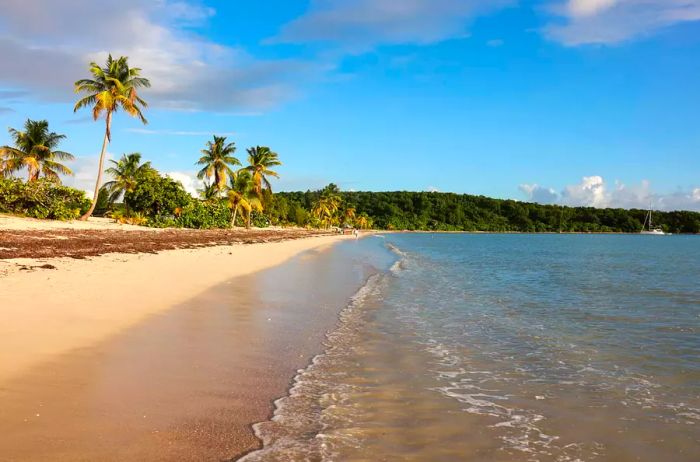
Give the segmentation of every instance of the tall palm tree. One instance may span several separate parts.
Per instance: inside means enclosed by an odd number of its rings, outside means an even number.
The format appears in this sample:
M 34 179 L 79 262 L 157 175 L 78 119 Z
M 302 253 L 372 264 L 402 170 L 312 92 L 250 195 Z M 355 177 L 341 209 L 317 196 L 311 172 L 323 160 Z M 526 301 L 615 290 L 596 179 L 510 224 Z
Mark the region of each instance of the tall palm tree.
M 231 227 L 234 227 L 238 211 L 241 210 L 246 219 L 246 228 L 250 228 L 251 216 L 253 210 L 262 211 L 262 202 L 255 192 L 251 174 L 244 170 L 231 178 L 231 184 L 228 193 L 229 206 L 233 211 Z
M 36 121 L 27 119 L 24 125 L 24 131 L 20 131 L 13 128 L 8 129 L 15 146 L 0 146 L 0 176 L 6 176 L 25 168 L 28 172 L 28 181 L 36 181 L 42 173 L 47 178 L 59 180 L 59 174 L 72 175 L 72 171 L 59 161 L 75 159 L 72 154 L 56 149 L 65 135 L 50 132 L 47 120 Z
M 133 192 L 137 185 L 139 177 L 145 172 L 151 169 L 151 162 L 146 162 L 141 164 L 141 153 L 132 153 L 130 154 L 123 154 L 119 161 L 109 160 L 114 165 L 104 171 L 111 176 L 113 180 L 105 183 L 104 187 L 109 193 L 109 201 L 113 204 L 119 197 L 128 192 Z
M 271 176 L 279 179 L 279 174 L 271 169 L 271 167 L 282 165 L 278 158 L 278 154 L 271 151 L 269 147 L 261 146 L 247 148 L 248 156 L 248 161 L 249 165 L 240 170 L 249 171 L 252 176 L 255 193 L 262 199 L 263 186 L 271 192 L 271 185 L 267 177 Z
M 140 76 L 141 68 L 130 68 L 128 64 L 128 58 L 123 56 L 115 60 L 110 54 L 107 59 L 105 67 L 101 67 L 93 61 L 89 66 L 93 79 L 82 79 L 75 82 L 75 92 L 87 94 L 75 103 L 74 112 L 84 107 L 91 106 L 94 120 L 98 120 L 103 113 L 105 114 L 105 133 L 98 166 L 98 171 L 92 204 L 87 213 L 82 216 L 80 220 L 87 220 L 93 212 L 96 204 L 102 178 L 104 159 L 107 147 L 111 139 L 111 126 L 113 114 L 121 109 L 129 115 L 140 119 L 143 124 L 148 124 L 142 113 L 142 108 L 147 107 L 147 103 L 138 94 L 137 89 L 150 86 L 149 80 Z
M 221 137 L 214 135 L 212 141 L 207 141 L 207 149 L 201 150 L 202 156 L 196 164 L 204 167 L 197 174 L 198 179 L 213 178 L 213 186 L 214 184 L 220 194 L 226 186 L 227 178 L 235 176 L 235 174 L 231 167 L 237 165 L 241 165 L 240 161 L 232 155 L 236 151 L 235 142 L 226 143 L 226 137 Z

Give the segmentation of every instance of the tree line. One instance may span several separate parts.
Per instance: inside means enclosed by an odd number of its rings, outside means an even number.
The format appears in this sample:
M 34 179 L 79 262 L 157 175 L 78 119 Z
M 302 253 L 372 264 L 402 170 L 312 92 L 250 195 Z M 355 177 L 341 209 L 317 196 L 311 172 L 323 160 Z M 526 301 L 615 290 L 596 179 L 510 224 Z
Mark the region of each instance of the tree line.
M 320 201 L 330 193 L 337 196 L 335 223 L 339 224 L 343 222 L 342 214 L 344 210 L 352 210 L 353 215 L 365 217 L 378 229 L 399 230 L 456 231 L 511 232 L 618 232 L 636 233 L 642 229 L 647 211 L 639 209 L 604 209 L 541 204 L 491 198 L 475 195 L 432 192 L 339 192 L 334 184 L 320 191 L 284 192 L 275 194 L 275 203 L 270 211 L 273 221 L 298 223 L 314 221 L 314 211 Z M 654 212 L 654 223 L 670 233 L 700 233 L 700 213 L 687 211 Z

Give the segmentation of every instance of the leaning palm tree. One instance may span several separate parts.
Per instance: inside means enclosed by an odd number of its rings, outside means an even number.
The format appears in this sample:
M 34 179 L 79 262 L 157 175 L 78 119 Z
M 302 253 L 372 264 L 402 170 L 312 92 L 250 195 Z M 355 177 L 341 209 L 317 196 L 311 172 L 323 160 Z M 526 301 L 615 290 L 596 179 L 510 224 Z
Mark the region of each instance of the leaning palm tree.
M 58 161 L 73 160 L 74 156 L 67 152 L 56 150 L 60 142 L 66 136 L 49 131 L 47 120 L 36 121 L 28 119 L 24 125 L 24 131 L 8 128 L 15 146 L 0 146 L 0 176 L 6 176 L 26 168 L 28 172 L 28 181 L 36 181 L 42 173 L 46 178 L 60 181 L 59 174 L 72 175 L 72 171 Z
M 254 185 L 251 174 L 246 171 L 242 171 L 231 178 L 231 184 L 229 188 L 228 195 L 229 206 L 233 212 L 232 216 L 231 227 L 234 227 L 238 211 L 241 210 L 246 220 L 246 228 L 250 228 L 251 217 L 253 209 L 260 212 L 263 210 L 262 203 L 254 190 Z
M 226 143 L 226 137 L 221 137 L 214 135 L 213 141 L 207 142 L 207 149 L 201 150 L 202 156 L 195 164 L 203 166 L 197 174 L 198 179 L 213 178 L 213 185 L 215 185 L 219 194 L 223 191 L 226 185 L 227 178 L 235 176 L 235 174 L 231 167 L 237 165 L 241 165 L 240 161 L 233 155 L 236 149 L 234 142 Z
M 139 178 L 145 172 L 151 169 L 151 162 L 146 162 L 141 165 L 141 153 L 132 153 L 130 154 L 123 154 L 119 161 L 109 160 L 114 165 L 104 171 L 111 176 L 113 180 L 105 183 L 104 188 L 109 192 L 109 202 L 113 203 L 117 200 L 124 194 L 135 190 Z
M 263 196 L 262 191 L 264 187 L 271 192 L 271 185 L 268 176 L 279 178 L 278 173 L 270 169 L 272 167 L 282 165 L 278 158 L 278 154 L 271 151 L 269 147 L 261 146 L 247 148 L 248 156 L 248 161 L 249 165 L 240 170 L 247 170 L 252 175 L 254 190 L 261 200 Z
M 75 104 L 74 112 L 84 107 L 91 107 L 94 120 L 98 120 L 102 114 L 105 114 L 105 133 L 98 166 L 98 171 L 93 200 L 91 207 L 80 219 L 87 220 L 93 212 L 96 204 L 102 178 L 104 159 L 107 147 L 111 139 L 111 124 L 113 114 L 120 109 L 124 110 L 130 116 L 139 118 L 143 124 L 148 124 L 142 113 L 142 107 L 147 107 L 147 103 L 138 95 L 137 89 L 150 86 L 149 80 L 140 76 L 141 69 L 128 67 L 128 58 L 123 56 L 115 60 L 110 54 L 107 59 L 105 67 L 101 67 L 93 61 L 90 65 L 90 71 L 94 79 L 82 79 L 75 82 L 75 93 L 87 93 Z

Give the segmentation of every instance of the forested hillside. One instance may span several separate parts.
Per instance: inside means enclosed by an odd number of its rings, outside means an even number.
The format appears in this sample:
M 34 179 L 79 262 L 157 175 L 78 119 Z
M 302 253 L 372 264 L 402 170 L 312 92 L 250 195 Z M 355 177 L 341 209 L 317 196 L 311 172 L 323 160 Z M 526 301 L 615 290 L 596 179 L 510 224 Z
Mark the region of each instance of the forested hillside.
M 331 184 L 330 189 L 341 198 L 341 209 L 353 209 L 356 216 L 368 216 L 376 229 L 421 230 L 554 232 L 637 232 L 641 230 L 647 210 L 601 209 L 586 207 L 569 207 L 554 205 L 545 205 L 462 194 L 431 192 L 340 192 Z M 322 191 L 292 192 L 275 193 L 272 207 L 267 211 L 272 222 L 287 222 L 303 224 L 309 221 L 313 207 L 329 188 Z M 654 225 L 660 225 L 666 232 L 679 233 L 700 233 L 700 213 L 683 211 L 671 212 L 654 212 Z

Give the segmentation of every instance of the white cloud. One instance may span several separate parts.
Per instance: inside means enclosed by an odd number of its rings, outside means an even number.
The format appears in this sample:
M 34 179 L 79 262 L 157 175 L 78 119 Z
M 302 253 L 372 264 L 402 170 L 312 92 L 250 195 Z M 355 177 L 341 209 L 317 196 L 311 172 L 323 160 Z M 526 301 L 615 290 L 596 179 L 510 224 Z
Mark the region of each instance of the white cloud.
M 654 192 L 649 181 L 645 180 L 635 185 L 627 185 L 617 181 L 611 186 L 600 176 L 595 175 L 584 177 L 578 184 L 568 185 L 559 193 L 554 189 L 542 187 L 536 184 L 523 184 L 518 187 L 529 201 L 548 204 L 556 203 L 562 205 L 595 207 L 600 208 L 631 208 L 646 209 L 650 207 L 660 210 L 695 210 L 700 211 L 700 188 L 695 188 L 690 191 L 681 190 L 667 194 L 660 194 Z
M 552 188 L 543 187 L 537 184 L 521 184 L 518 189 L 524 193 L 529 201 L 546 204 L 558 202 L 559 194 Z
M 568 5 L 568 9 L 571 16 L 582 17 L 593 15 L 601 12 L 614 6 L 620 0 L 569 0 Z
M 562 194 L 563 202 L 572 205 L 583 205 L 597 207 L 606 207 L 609 201 L 607 195 L 605 182 L 601 176 L 592 176 L 588 177 L 584 177 L 580 183 L 575 185 L 570 185 L 566 187 Z
M 486 13 L 514 3 L 513 0 L 364 0 L 312 0 L 309 12 L 286 25 L 273 41 L 293 43 L 320 42 L 334 43 L 351 51 L 360 52 L 367 51 L 379 45 L 404 44 L 426 44 L 466 35 L 466 27 L 469 21 L 477 15 Z
M 85 191 L 88 197 L 92 199 L 94 193 L 95 183 L 97 176 L 99 159 L 99 155 L 81 156 L 76 155 L 76 159 L 65 164 L 73 171 L 74 175 L 70 176 L 61 176 L 61 180 L 64 185 Z M 113 158 L 113 153 L 107 152 L 105 156 L 104 164 L 104 168 L 108 168 L 109 160 Z M 109 181 L 103 176 L 102 182 Z
M 426 189 L 427 192 L 440 192 L 440 191 L 437 187 L 433 186 L 428 186 Z
M 561 19 L 545 28 L 544 33 L 549 38 L 571 46 L 586 44 L 613 44 L 654 33 L 660 29 L 684 22 L 700 20 L 700 0 L 570 0 L 556 4 L 551 11 Z
M 293 60 L 257 60 L 241 49 L 221 45 L 194 34 L 189 27 L 205 22 L 215 11 L 192 2 L 160 0 L 122 0 L 118 2 L 96 2 L 88 0 L 61 2 L 50 0 L 2 0 L 2 15 L 0 19 L 0 56 L 13 66 L 0 66 L 0 85 L 31 91 L 33 96 L 44 100 L 65 101 L 73 99 L 72 84 L 76 79 L 88 77 L 88 64 L 90 60 L 102 61 L 108 53 L 130 56 L 130 65 L 143 68 L 143 75 L 151 80 L 153 87 L 144 91 L 144 97 L 156 106 L 182 110 L 207 110 L 228 111 L 237 109 L 256 110 L 268 108 L 295 96 L 294 83 L 319 69 L 319 65 Z
M 192 172 L 175 171 L 164 174 L 176 181 L 180 182 L 188 193 L 194 197 L 198 197 L 199 195 L 198 190 L 203 188 L 203 182 L 195 177 L 197 176 Z

